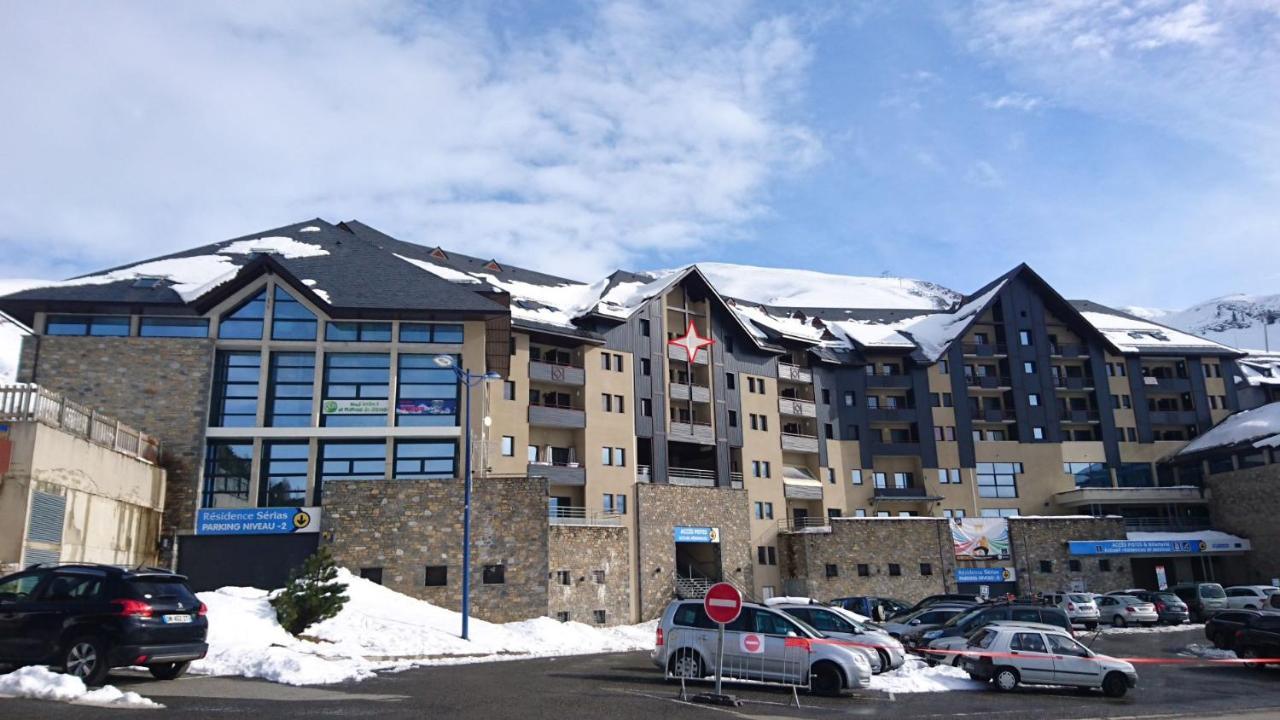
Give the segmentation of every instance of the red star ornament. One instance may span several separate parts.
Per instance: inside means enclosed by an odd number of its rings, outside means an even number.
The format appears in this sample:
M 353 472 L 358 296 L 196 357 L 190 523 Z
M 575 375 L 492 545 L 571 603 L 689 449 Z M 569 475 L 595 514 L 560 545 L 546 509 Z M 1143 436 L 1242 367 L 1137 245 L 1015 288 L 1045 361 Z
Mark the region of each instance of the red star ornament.
M 715 342 L 709 338 L 705 338 L 700 336 L 692 320 L 690 320 L 686 333 L 684 336 L 674 338 L 668 341 L 668 345 L 673 345 L 684 348 L 687 354 L 688 362 L 691 364 L 695 362 L 698 352 L 703 348 L 711 345 Z

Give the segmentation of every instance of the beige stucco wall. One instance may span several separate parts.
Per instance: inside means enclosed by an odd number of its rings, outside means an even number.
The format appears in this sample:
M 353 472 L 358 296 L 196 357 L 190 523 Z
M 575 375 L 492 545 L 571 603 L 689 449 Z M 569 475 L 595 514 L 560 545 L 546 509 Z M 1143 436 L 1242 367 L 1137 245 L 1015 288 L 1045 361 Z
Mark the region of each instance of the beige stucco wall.
M 776 594 L 781 594 L 781 582 L 780 565 L 757 565 L 756 548 L 760 546 L 778 546 L 778 523 L 789 516 L 782 478 L 783 468 L 783 455 L 781 449 L 781 426 L 783 419 L 779 412 L 778 395 L 778 382 L 776 378 L 740 373 L 735 381 L 740 400 L 739 424 L 742 428 L 743 446 L 741 451 L 743 479 L 748 498 L 751 562 L 754 568 L 754 589 L 757 597 L 763 597 L 763 587 L 771 586 Z M 756 519 L 753 504 L 757 502 L 770 502 L 773 507 L 773 519 Z M 758 478 L 753 475 L 753 461 L 767 461 L 770 465 L 770 478 Z M 750 414 L 767 416 L 768 430 L 751 430 Z M 764 394 L 748 392 L 748 377 L 754 377 L 757 383 L 763 383 L 765 390 Z

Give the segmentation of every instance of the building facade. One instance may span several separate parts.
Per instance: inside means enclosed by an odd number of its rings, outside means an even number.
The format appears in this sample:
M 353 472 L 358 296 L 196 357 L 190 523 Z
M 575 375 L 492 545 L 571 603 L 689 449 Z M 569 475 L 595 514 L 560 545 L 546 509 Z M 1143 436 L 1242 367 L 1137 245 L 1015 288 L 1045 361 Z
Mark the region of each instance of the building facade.
M 727 579 L 760 599 L 798 586 L 817 590 L 814 557 L 861 557 L 920 532 L 946 537 L 947 520 L 1084 516 L 1084 534 L 1117 541 L 1126 532 L 1198 532 L 1210 528 L 1210 504 L 1194 468 L 1161 462 L 1237 409 L 1237 350 L 1085 301 L 1067 301 L 1026 265 L 953 302 L 897 307 L 770 307 L 723 295 L 696 266 L 656 274 L 616 273 L 592 285 L 395 239 L 361 223 L 313 220 L 1 298 L 0 309 L 30 327 L 19 379 L 67 390 L 165 439 L 169 495 L 162 535 L 180 567 L 200 566 L 253 545 L 275 574 L 320 542 L 331 543 L 351 569 L 426 598 L 449 602 L 459 592 L 455 495 L 469 448 L 476 484 L 492 484 L 492 506 L 521 519 L 482 532 L 478 547 L 494 549 L 476 583 L 519 587 L 532 604 L 561 619 L 609 622 L 652 617 L 670 595 Z M 267 508 L 298 508 L 320 517 L 318 533 L 222 534 L 241 513 Z M 901 592 L 959 583 L 955 558 L 911 561 L 931 573 Z M 452 368 L 498 376 L 467 390 Z M 1020 562 L 1039 564 L 1051 551 L 1027 547 Z M 530 493 L 542 498 L 536 523 L 526 516 Z M 854 580 L 842 592 L 878 586 Z

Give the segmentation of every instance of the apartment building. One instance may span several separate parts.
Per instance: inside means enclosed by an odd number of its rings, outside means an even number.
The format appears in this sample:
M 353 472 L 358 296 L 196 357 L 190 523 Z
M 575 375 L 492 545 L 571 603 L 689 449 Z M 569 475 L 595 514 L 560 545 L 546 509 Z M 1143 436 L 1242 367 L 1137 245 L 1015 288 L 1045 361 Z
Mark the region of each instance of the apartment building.
M 593 285 L 390 237 L 362 223 L 312 220 L 0 298 L 0 309 L 34 330 L 23 350 L 20 379 L 73 393 L 164 439 L 169 489 L 164 532 L 187 571 L 225 580 L 226 558 L 252 556 L 263 584 L 323 541 L 368 577 L 444 602 L 459 589 L 457 510 L 446 487 L 462 473 L 464 408 L 471 397 L 474 474 L 494 523 L 477 545 L 492 554 L 477 572 L 482 609 L 520 591 L 556 617 L 604 622 L 652 616 L 667 598 L 725 578 L 762 597 L 781 592 L 807 570 L 787 564 L 786 537 L 864 518 L 999 518 L 1050 515 L 1120 516 L 1126 528 L 1203 530 L 1209 508 L 1194 470 L 1160 462 L 1239 407 L 1233 378 L 1242 352 L 1086 301 L 1067 301 L 1027 266 L 1019 266 L 947 307 L 774 307 L 723 296 L 696 266 L 651 275 L 619 271 Z M 242 511 L 288 507 L 320 519 L 321 533 L 210 531 Z M 449 365 L 496 377 L 464 388 Z

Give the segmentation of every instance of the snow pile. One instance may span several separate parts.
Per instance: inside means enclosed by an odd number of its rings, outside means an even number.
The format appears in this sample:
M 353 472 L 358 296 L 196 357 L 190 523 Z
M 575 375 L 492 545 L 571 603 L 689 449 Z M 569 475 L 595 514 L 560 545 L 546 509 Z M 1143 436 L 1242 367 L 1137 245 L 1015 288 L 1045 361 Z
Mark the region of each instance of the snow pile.
M 1211 340 L 1140 319 L 1101 312 L 1085 311 L 1081 315 L 1111 342 L 1123 352 L 1138 352 L 1143 349 L 1162 348 L 1187 348 L 1230 349 Z
M 1208 431 L 1194 439 L 1179 451 L 1178 455 L 1186 455 L 1220 447 L 1225 447 L 1252 440 L 1255 447 L 1275 446 L 1280 432 L 1280 403 L 1271 403 L 1258 408 L 1235 413 Z
M 278 236 L 273 236 L 246 240 L 235 241 L 217 251 L 221 254 L 242 254 L 263 253 L 278 254 L 289 259 L 329 255 L 329 251 L 316 244 L 300 242 L 288 237 Z
M 986 684 L 970 679 L 965 670 L 947 665 L 928 667 L 924 661 L 916 657 L 908 657 L 903 666 L 895 670 L 872 677 L 870 689 L 886 692 L 902 693 L 938 692 L 956 690 L 981 690 L 987 688 Z
M 1174 633 L 1193 631 L 1203 632 L 1204 625 L 1192 623 L 1177 625 L 1158 625 L 1146 627 L 1131 626 L 1122 628 L 1106 627 L 1100 627 L 1099 631 L 1105 635 L 1157 634 Z
M 908 278 L 851 276 L 796 269 L 774 268 L 712 262 L 695 265 L 722 295 L 771 306 L 882 309 L 937 309 L 946 308 L 961 298 L 960 294 L 936 284 Z
M 142 277 L 164 277 L 172 283 L 172 289 L 188 302 L 193 301 L 216 286 L 233 278 L 240 266 L 224 255 L 198 255 L 149 261 L 108 272 L 57 282 L 42 283 L 41 287 L 63 287 L 106 284 L 132 280 Z
M 41 666 L 27 666 L 0 677 L 0 696 L 69 702 L 80 704 L 105 705 L 113 707 L 158 708 L 162 706 L 134 692 L 125 692 L 109 685 L 90 691 L 80 679 L 72 676 L 53 672 Z
M 1216 660 L 1220 660 L 1237 659 L 1236 653 L 1232 651 L 1219 649 L 1209 646 L 1193 643 L 1179 650 L 1177 654 L 1184 656 Z
M 277 622 L 265 590 L 231 587 L 198 595 L 209 608 L 209 657 L 192 664 L 192 672 L 214 675 L 238 675 L 294 685 L 323 684 L 370 678 L 375 671 L 418 666 L 652 649 L 656 623 L 603 628 L 577 623 L 562 623 L 546 617 L 500 625 L 471 618 L 469 642 L 458 637 L 461 614 L 403 595 L 342 570 L 338 572 L 350 598 L 340 615 L 310 627 L 302 639 L 291 637 Z

